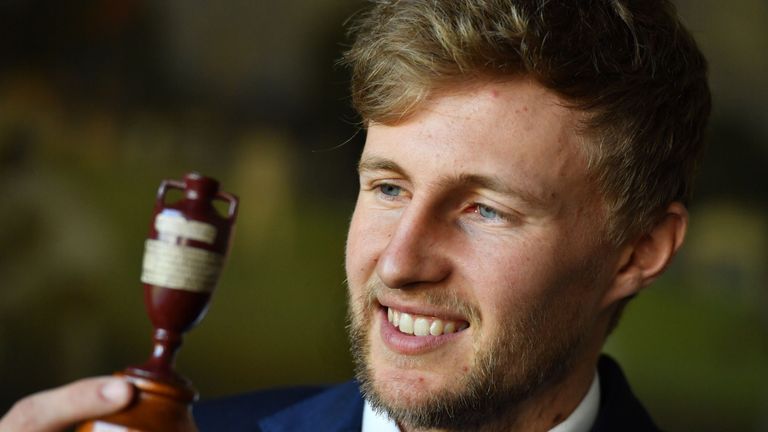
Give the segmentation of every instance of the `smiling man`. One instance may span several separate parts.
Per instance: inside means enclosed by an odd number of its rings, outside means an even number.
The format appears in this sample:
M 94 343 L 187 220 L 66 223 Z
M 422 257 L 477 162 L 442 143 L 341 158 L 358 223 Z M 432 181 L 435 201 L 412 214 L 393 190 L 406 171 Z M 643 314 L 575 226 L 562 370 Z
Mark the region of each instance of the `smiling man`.
M 518 431 L 657 430 L 652 421 L 632 395 L 617 366 L 599 352 L 627 302 L 662 273 L 684 240 L 688 217 L 685 207 L 710 105 L 704 59 L 666 1 L 477 1 L 382 1 L 354 27 L 357 40 L 346 56 L 353 69 L 353 97 L 369 131 L 360 163 L 360 193 L 350 227 L 346 264 L 350 294 L 351 337 L 358 378 L 366 403 L 364 424 L 388 424 L 389 430 L 493 430 Z
M 602 231 L 608 216 L 587 170 L 587 162 L 579 146 L 577 113 L 565 107 L 556 96 L 529 79 L 519 78 L 508 81 L 473 83 L 434 93 L 417 114 L 395 125 L 371 124 L 360 164 L 361 191 L 350 228 L 347 255 L 347 270 L 351 299 L 353 352 L 358 353 L 359 377 L 369 402 L 406 426 L 471 429 L 487 423 L 527 425 L 523 430 L 545 430 L 565 418 L 578 404 L 593 381 L 595 364 L 610 321 L 610 304 L 627 286 L 610 287 L 614 270 L 623 264 Z M 667 251 L 676 248 L 685 225 L 683 210 L 673 210 L 667 229 L 672 230 Z
M 349 230 L 346 254 L 351 344 L 357 367 L 357 381 L 329 388 L 260 392 L 199 405 L 195 413 L 202 430 L 327 431 L 606 431 L 654 431 L 656 426 L 634 396 L 615 362 L 599 354 L 627 302 L 661 275 L 683 242 L 689 218 L 686 209 L 710 105 L 704 58 L 666 0 L 405 0 L 377 2 L 353 22 L 354 43 L 344 58 L 352 70 L 352 96 L 368 134 L 359 164 L 360 192 Z M 37 430 L 12 428 L 48 408 L 38 430 L 52 430 L 77 419 L 115 410 L 127 403 L 130 391 L 123 383 L 94 380 L 28 398 L 0 422 L 0 430 Z M 80 395 L 76 407 L 70 401 L 72 395 Z

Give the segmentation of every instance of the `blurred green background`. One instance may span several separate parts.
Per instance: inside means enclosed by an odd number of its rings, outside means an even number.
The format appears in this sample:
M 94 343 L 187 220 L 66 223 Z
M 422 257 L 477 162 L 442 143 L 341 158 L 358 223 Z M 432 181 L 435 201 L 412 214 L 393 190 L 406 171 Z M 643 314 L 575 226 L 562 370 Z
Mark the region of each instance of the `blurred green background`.
M 231 256 L 208 316 L 186 339 L 178 368 L 192 379 L 205 398 L 267 386 L 341 381 L 351 376 L 344 329 L 343 242 L 356 191 L 354 164 L 363 142 L 348 102 L 346 72 L 333 65 L 345 43 L 342 22 L 362 4 L 351 0 L 285 0 L 281 1 L 1 0 L 0 5 L 0 413 L 20 396 L 85 376 L 107 373 L 144 360 L 149 353 L 151 329 L 144 311 L 138 276 L 155 191 L 160 181 L 195 169 L 220 179 L 225 189 L 241 196 L 242 205 Z M 622 363 L 636 391 L 667 430 L 726 431 L 768 431 L 768 180 L 768 3 L 760 0 L 678 0 L 679 11 L 710 60 L 715 105 L 709 147 L 693 207 L 689 242 L 666 276 L 632 303 L 606 348 Z

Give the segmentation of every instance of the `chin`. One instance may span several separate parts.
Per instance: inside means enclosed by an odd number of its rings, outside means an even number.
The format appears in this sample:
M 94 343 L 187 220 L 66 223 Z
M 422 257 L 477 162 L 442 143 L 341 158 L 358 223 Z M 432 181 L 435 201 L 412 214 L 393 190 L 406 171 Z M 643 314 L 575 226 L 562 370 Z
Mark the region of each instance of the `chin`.
M 464 382 L 460 369 L 468 369 L 458 367 L 459 362 L 443 361 L 448 359 L 435 356 L 428 359 L 394 355 L 387 353 L 388 355 L 371 356 L 376 359 L 370 363 L 369 370 L 372 388 L 384 404 L 390 406 L 397 406 L 403 408 L 427 405 L 435 395 L 443 395 L 459 392 Z
M 374 407 L 383 408 L 395 421 L 410 423 L 410 413 L 428 410 L 434 402 L 435 396 L 445 394 L 445 390 L 442 379 L 435 381 L 427 378 L 422 372 L 406 371 L 397 371 L 388 369 L 386 370 L 372 372 L 372 381 L 366 397 Z
M 445 391 L 446 384 L 451 381 L 446 377 L 441 374 L 426 372 L 418 370 L 402 369 L 395 367 L 381 367 L 373 370 L 373 384 L 379 394 L 389 400 L 395 400 L 406 403 L 416 403 L 427 395 Z

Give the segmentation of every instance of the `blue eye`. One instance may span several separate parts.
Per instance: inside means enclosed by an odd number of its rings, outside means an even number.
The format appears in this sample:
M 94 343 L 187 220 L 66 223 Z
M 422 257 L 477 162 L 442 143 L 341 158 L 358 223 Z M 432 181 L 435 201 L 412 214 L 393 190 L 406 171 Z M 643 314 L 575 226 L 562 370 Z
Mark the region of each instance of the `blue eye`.
M 403 190 L 399 187 L 394 185 L 388 184 L 381 184 L 379 187 L 380 190 L 384 195 L 391 196 L 395 197 L 400 195 L 402 191 Z
M 477 206 L 476 210 L 478 214 L 484 218 L 489 219 L 495 219 L 499 218 L 499 214 L 497 211 L 490 207 L 481 204 L 477 204 Z

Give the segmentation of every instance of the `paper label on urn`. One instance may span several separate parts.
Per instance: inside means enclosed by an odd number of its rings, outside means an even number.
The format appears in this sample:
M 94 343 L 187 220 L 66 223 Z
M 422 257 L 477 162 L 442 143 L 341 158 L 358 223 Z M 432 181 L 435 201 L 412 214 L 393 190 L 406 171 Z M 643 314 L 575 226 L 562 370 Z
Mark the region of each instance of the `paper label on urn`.
M 217 231 L 216 227 L 210 224 L 185 218 L 179 214 L 166 211 L 157 215 L 154 225 L 156 230 L 161 237 L 180 237 L 200 241 L 209 244 L 213 244 L 216 237 Z
M 220 254 L 193 247 L 165 242 L 160 240 L 146 239 L 141 280 L 144 283 L 174 289 L 178 289 L 196 292 L 210 292 L 214 289 L 223 265 L 224 257 Z

